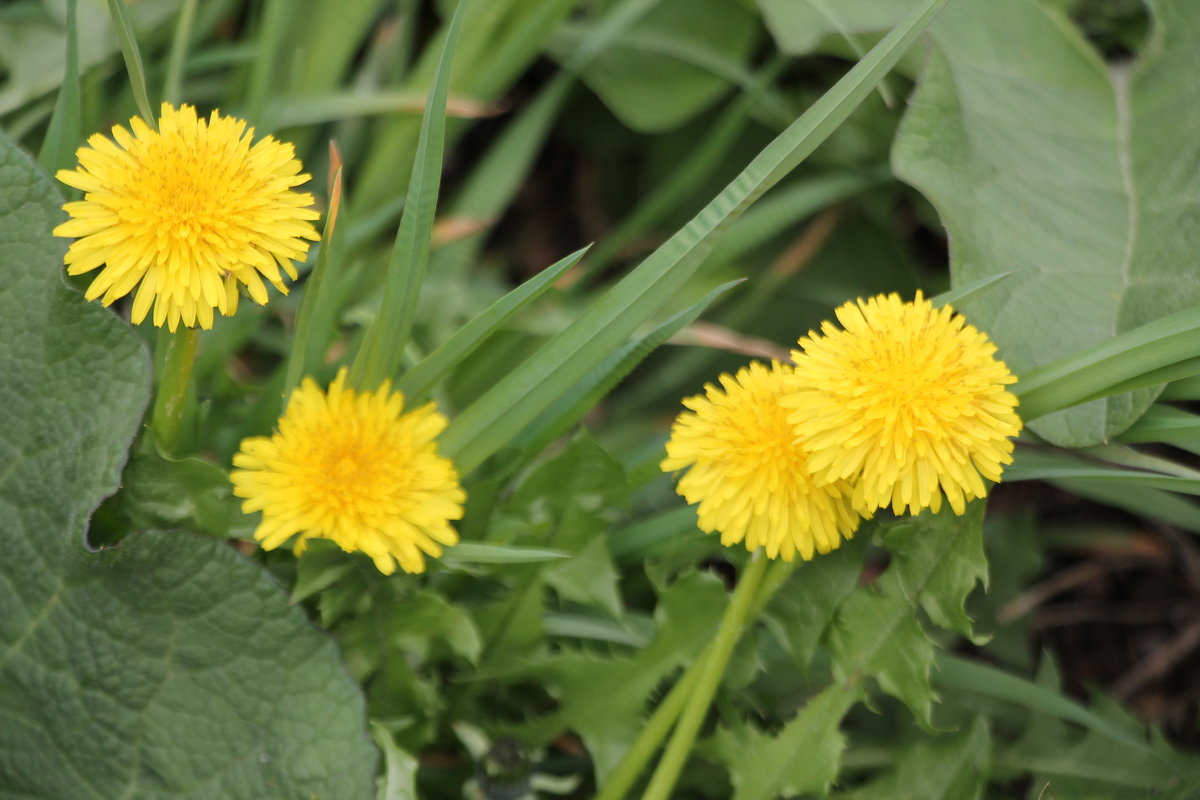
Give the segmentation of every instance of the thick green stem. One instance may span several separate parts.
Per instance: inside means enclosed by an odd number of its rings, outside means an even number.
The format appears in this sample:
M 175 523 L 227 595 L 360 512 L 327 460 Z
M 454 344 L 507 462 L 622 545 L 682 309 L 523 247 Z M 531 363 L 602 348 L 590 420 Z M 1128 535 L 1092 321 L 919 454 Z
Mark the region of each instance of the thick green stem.
M 712 652 L 706 660 L 670 740 L 643 796 L 643 800 L 665 800 L 669 798 L 711 704 L 712 699 L 722 679 L 730 657 L 750 615 L 768 561 L 760 549 L 755 553 L 740 580 L 723 617 L 712 645 Z
M 623 800 L 678 718 L 688 698 L 692 694 L 701 673 L 711 658 L 715 643 L 710 643 L 699 655 L 655 710 L 617 767 L 596 796 L 595 800 Z M 776 592 L 794 571 L 796 564 L 792 562 L 775 561 L 767 572 L 754 595 L 746 621 L 755 620 Z
M 170 455 L 176 455 L 185 410 L 189 384 L 197 343 L 198 331 L 184 326 L 173 333 L 164 328 L 160 329 L 156 347 L 156 366 L 158 380 L 151 421 L 151 427 L 160 450 Z
M 712 655 L 711 643 L 703 651 L 660 703 L 644 726 L 615 771 L 608 778 L 594 800 L 623 800 L 645 766 L 675 723 L 698 679 L 702 668 Z

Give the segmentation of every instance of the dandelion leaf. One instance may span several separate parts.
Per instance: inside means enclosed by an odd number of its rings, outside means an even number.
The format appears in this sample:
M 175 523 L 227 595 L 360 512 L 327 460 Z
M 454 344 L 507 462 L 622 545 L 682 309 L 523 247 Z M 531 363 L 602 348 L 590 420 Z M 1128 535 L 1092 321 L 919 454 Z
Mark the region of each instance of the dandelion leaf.
M 962 608 L 966 596 L 987 572 L 982 543 L 983 502 L 977 501 L 969 505 L 964 516 L 956 516 L 948 509 L 937 515 L 927 514 L 886 528 L 881 539 L 892 553 L 892 562 L 874 586 L 857 588 L 839 608 L 826 637 L 837 678 L 854 681 L 866 676 L 874 677 L 884 691 L 905 702 L 924 727 L 932 729 L 931 704 L 935 698 L 929 680 L 934 658 L 933 642 L 922 628 L 915 613 L 920 605 L 934 622 L 970 636 L 970 622 Z
M 868 537 L 865 531 L 831 553 L 801 564 L 797 571 L 772 599 L 762 616 L 765 626 L 800 668 L 806 668 L 841 602 L 855 589 L 862 569 L 864 545 Z
M 713 635 L 727 602 L 725 587 L 714 575 L 694 572 L 681 577 L 661 594 L 655 612 L 656 634 L 644 649 L 629 657 L 606 658 L 582 653 L 566 653 L 529 670 L 545 681 L 560 702 L 556 713 L 526 725 L 517 734 L 526 741 L 543 742 L 570 728 L 581 735 L 591 755 L 600 785 L 616 766 L 641 728 L 649 699 L 656 688 L 678 668 L 688 665 Z
M 965 515 L 961 517 L 945 512 L 934 515 L 926 513 L 891 527 L 885 535 L 884 543 L 891 552 L 900 590 L 904 595 L 918 598 L 920 605 L 936 625 L 953 630 L 968 638 L 973 637 L 972 622 L 964 610 L 965 600 L 978 582 L 987 587 L 988 567 L 984 549 L 982 530 L 985 502 L 975 502 L 969 506 Z
M 1155 23 L 1135 64 L 1108 66 L 1062 13 L 1031 0 L 962 0 L 951 4 L 930 30 L 933 45 L 892 151 L 896 174 L 919 189 L 936 206 L 950 239 L 952 279 L 959 285 L 1003 272 L 1016 273 L 963 310 L 998 343 L 1001 356 L 1018 375 L 1200 302 L 1200 226 L 1195 225 L 1200 155 L 1200 84 L 1193 79 L 1195 54 L 1200 47 L 1200 6 L 1190 0 L 1155 0 L 1149 4 Z M 1054 444 L 1073 447 L 1101 444 L 1125 429 L 1147 409 L 1161 388 L 1150 388 L 1091 402 L 1032 421 L 1032 430 Z
M 919 798 L 923 800 L 977 800 L 982 797 L 988 779 L 991 743 L 988 727 L 984 718 L 978 716 L 966 731 L 944 735 L 915 745 L 899 753 L 895 769 L 853 794 L 855 800 L 897 800 L 901 798 Z
M 729 770 L 734 790 L 733 800 L 758 800 L 782 796 L 789 797 L 813 794 L 823 795 L 837 776 L 846 741 L 838 729 L 842 718 L 860 696 L 858 690 L 836 682 L 815 696 L 774 736 L 754 729 L 748 723 L 738 728 L 723 728 L 715 736 L 714 751 Z
M 370 796 L 376 753 L 366 736 L 362 700 L 344 672 L 332 641 L 315 631 L 267 575 L 221 541 L 189 534 L 138 533 L 101 552 L 89 552 L 83 539 L 91 511 L 120 484 L 120 472 L 149 398 L 150 361 L 136 334 L 111 313 L 65 286 L 62 261 L 65 244 L 48 233 L 61 218 L 57 190 L 7 138 L 0 137 L 0 409 L 0 627 L 0 798 L 260 798 L 264 797 L 363 798 Z

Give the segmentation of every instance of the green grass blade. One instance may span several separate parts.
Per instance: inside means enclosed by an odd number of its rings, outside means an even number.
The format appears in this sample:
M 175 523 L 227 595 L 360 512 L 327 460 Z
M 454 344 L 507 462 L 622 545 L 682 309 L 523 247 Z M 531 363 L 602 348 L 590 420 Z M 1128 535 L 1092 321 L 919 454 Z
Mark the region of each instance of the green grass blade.
M 1120 441 L 1128 443 L 1174 442 L 1184 440 L 1200 439 L 1200 416 L 1175 408 L 1156 404 L 1150 407 L 1142 417 L 1117 438 Z
M 478 348 L 486 338 L 495 332 L 523 308 L 546 292 L 562 274 L 576 264 L 586 252 L 584 248 L 560 260 L 495 302 L 487 309 L 468 322 L 440 347 L 404 374 L 395 384 L 395 388 L 403 393 L 411 406 L 423 402 L 436 382 Z
M 838 172 L 818 173 L 780 186 L 765 196 L 742 217 L 734 223 L 713 249 L 706 261 L 710 264 L 725 264 L 734 263 L 756 248 L 765 244 L 775 237 L 793 229 L 813 214 L 874 187 L 893 181 L 889 171 L 882 169 L 866 173 Z
M 560 72 L 505 129 L 474 168 L 450 205 L 449 217 L 489 222 L 489 226 L 504 213 L 523 184 L 567 97 L 574 80 L 570 74 Z M 487 235 L 487 230 L 483 230 L 441 247 L 431 255 L 431 268 L 456 271 L 465 267 L 472 261 Z
M 667 179 L 657 184 L 598 246 L 584 264 L 583 277 L 572 286 L 573 291 L 580 292 L 592 284 L 608 265 L 632 242 L 668 215 L 680 208 L 694 208 L 688 201 L 714 170 L 726 160 L 731 149 L 743 135 L 751 120 L 750 111 L 759 100 L 755 93 L 742 93 L 733 100 L 717 119 L 704 137 L 678 165 Z M 756 79 L 756 86 L 767 86 L 779 74 L 785 62 L 779 59 L 766 67 Z
M 925 0 L 825 95 L 760 153 L 742 173 L 689 223 L 563 331 L 465 410 L 442 436 L 442 451 L 454 458 L 461 472 L 468 473 L 503 446 L 570 388 L 604 360 L 688 280 L 727 225 L 793 169 L 851 114 L 949 0 Z
M 1160 395 L 1159 399 L 1165 401 L 1187 401 L 1200 400 L 1200 369 L 1198 374 L 1175 380 L 1167 386 Z
M 74 161 L 74 151 L 83 139 L 81 115 L 80 74 L 76 5 L 78 0 L 68 0 L 66 23 L 66 60 L 63 81 L 55 101 L 54 107 L 38 159 L 39 165 L 52 176 L 60 169 L 70 168 Z M 66 187 L 67 191 L 77 192 Z
M 1107 506 L 1118 508 L 1145 519 L 1156 519 L 1193 533 L 1200 534 L 1200 506 L 1188 497 L 1157 489 L 1130 484 L 1122 486 L 1117 492 L 1110 485 L 1085 480 L 1057 479 L 1048 482 L 1060 489 Z
M 342 170 L 339 166 L 335 173 L 330 192 L 329 209 L 317 259 L 312 271 L 305 281 L 303 297 L 297 314 L 294 333 L 288 358 L 284 383 L 284 406 L 288 396 L 304 376 L 312 374 L 319 367 L 334 316 L 333 297 L 327 276 L 331 269 L 339 273 L 342 235 L 338 227 L 339 208 L 342 201 Z
M 427 98 L 424 92 L 404 90 L 386 90 L 367 92 L 353 90 L 349 91 L 294 96 L 282 99 L 272 106 L 270 117 L 279 128 L 314 125 L 357 117 L 404 113 L 416 115 L 423 112 L 427 104 Z M 487 116 L 496 112 L 485 104 L 468 98 L 451 96 L 447 100 L 447 116 L 467 118 Z
M 1095 733 L 1158 758 L 1162 758 L 1147 742 L 1133 735 L 1057 692 L 1040 686 L 1030 681 L 989 666 L 940 652 L 937 658 L 938 669 L 932 672 L 934 682 L 945 687 L 978 693 L 989 697 L 1014 703 L 1026 708 L 1077 724 Z
M 646 335 L 625 344 L 552 404 L 534 423 L 519 434 L 514 441 L 515 445 L 532 453 L 540 452 L 545 446 L 575 425 L 611 390 L 656 349 L 698 317 L 719 297 L 746 279 L 739 279 L 716 287 L 695 304 L 673 316 Z
M 679 506 L 643 519 L 615 532 L 608 538 L 609 552 L 620 567 L 631 567 L 643 562 L 647 553 L 656 546 L 668 542 L 682 542 L 687 538 L 700 540 L 704 535 L 697 528 L 696 508 L 692 506 Z
M 1200 356 L 1189 358 L 1155 369 L 1137 375 L 1108 387 L 1090 399 L 1094 399 L 1163 385 L 1200 375 Z
M 257 34 L 256 51 L 250 70 L 244 107 L 246 118 L 262 132 L 274 129 L 273 121 L 268 119 L 264 115 L 272 88 L 280 86 L 279 67 L 290 16 L 294 11 L 291 0 L 265 0 L 261 21 Z
M 502 545 L 479 542 L 461 542 L 447 550 L 439 560 L 445 565 L 455 567 L 476 564 L 513 564 L 536 563 L 566 559 L 572 556 L 570 552 L 552 549 Z
M 446 108 L 452 60 L 462 27 L 461 20 L 468 0 L 461 0 L 450 23 L 423 118 L 405 204 L 388 271 L 380 313 L 368 329 L 351 371 L 351 384 L 363 389 L 372 389 L 398 372 L 412 328 L 420 292 L 429 258 L 430 242 L 438 197 L 445 136 Z
M 136 104 L 143 119 L 152 128 L 157 128 L 157 117 L 149 100 L 143 63 L 131 22 L 125 8 L 124 0 L 108 0 L 109 9 L 122 53 Z
M 1014 274 L 1014 272 L 1009 272 L 988 276 L 954 288 L 930 298 L 933 306 L 939 308 L 946 305 L 950 305 L 956 308 L 969 302 L 988 293 L 998 284 L 1004 281 Z
M 186 61 L 196 13 L 197 0 L 183 0 L 177 21 L 168 57 L 163 93 L 164 101 L 177 106 L 182 100 L 182 87 Z
M 1067 451 L 1022 448 L 1013 465 L 1006 469 L 1003 478 L 1005 482 L 1033 480 L 1066 480 L 1151 488 L 1200 496 L 1200 474 L 1181 465 L 1152 457 L 1128 458 L 1108 448 L 1092 449 L 1084 455 L 1095 456 L 1095 461 Z
M 1022 376 L 1014 391 L 1020 399 L 1019 411 L 1025 422 L 1083 402 L 1128 390 L 1144 380 L 1158 380 L 1184 377 L 1193 364 L 1200 367 L 1200 305 L 1174 313 L 1122 334 L 1097 346 L 1032 371 Z

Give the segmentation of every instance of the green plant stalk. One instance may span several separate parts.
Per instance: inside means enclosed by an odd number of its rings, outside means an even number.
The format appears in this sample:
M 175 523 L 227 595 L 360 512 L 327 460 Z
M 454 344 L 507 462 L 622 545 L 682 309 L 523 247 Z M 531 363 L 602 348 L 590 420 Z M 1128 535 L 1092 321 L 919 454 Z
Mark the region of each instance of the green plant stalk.
M 182 100 L 182 84 L 184 68 L 195 19 L 197 0 L 183 0 L 174 32 L 168 58 L 163 90 L 163 101 L 177 106 Z
M 723 617 L 712 645 L 712 652 L 705 660 L 686 703 L 674 732 L 643 796 L 643 800 L 665 800 L 669 798 L 699 730 L 707 714 L 713 697 L 722 679 L 735 645 L 744 629 L 765 571 L 768 560 L 761 551 L 756 551 L 740 580 Z
M 616 769 L 596 796 L 595 800 L 622 800 L 679 717 L 687 700 L 692 694 L 701 673 L 712 656 L 715 642 L 708 644 L 655 710 Z M 795 562 L 775 561 L 770 567 L 754 595 L 747 621 L 756 619 L 782 585 L 790 577 L 796 566 Z
M 156 346 L 156 367 L 159 373 L 151 420 L 151 430 L 160 449 L 167 455 L 175 455 L 179 442 L 179 436 L 185 414 L 187 394 L 197 345 L 198 333 L 195 328 L 183 327 L 173 333 L 164 328 L 160 329 Z
M 157 128 L 157 118 L 150 103 L 147 91 L 143 64 L 131 24 L 125 9 L 125 4 L 119 0 L 108 0 L 109 10 L 123 55 L 135 101 L 144 120 L 151 128 Z
M 700 669 L 710 660 L 714 645 L 709 644 L 659 704 L 618 766 L 596 796 L 594 800 L 623 800 L 649 760 L 675 724 L 688 698 L 692 693 L 700 676 Z

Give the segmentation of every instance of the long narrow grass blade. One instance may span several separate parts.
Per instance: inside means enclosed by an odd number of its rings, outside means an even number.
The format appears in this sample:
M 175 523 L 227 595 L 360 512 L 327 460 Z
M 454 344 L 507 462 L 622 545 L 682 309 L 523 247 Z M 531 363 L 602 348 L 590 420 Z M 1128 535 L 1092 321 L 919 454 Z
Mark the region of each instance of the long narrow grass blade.
M 988 276 L 980 279 L 954 288 L 930 298 L 932 305 L 939 308 L 946 305 L 950 305 L 956 307 L 964 305 L 975 299 L 988 293 L 998 284 L 1004 281 L 1014 274 L 1014 271 Z
M 943 686 L 973 692 L 1012 703 L 1077 724 L 1095 733 L 1132 748 L 1162 758 L 1145 740 L 1131 734 L 1057 692 L 989 666 L 940 652 L 937 658 L 939 668 L 932 673 L 934 682 Z
M 163 101 L 173 104 L 179 104 L 182 100 L 182 86 L 185 67 L 197 6 L 197 0 L 183 0 L 179 13 L 169 53 L 163 91 Z
M 430 243 L 439 190 L 445 135 L 446 108 L 452 60 L 462 27 L 461 23 L 467 0 L 461 0 L 450 23 L 423 118 L 404 210 L 388 270 L 380 313 L 368 329 L 351 371 L 351 383 L 363 389 L 373 389 L 399 369 L 412 327 L 429 257 Z
M 1020 414 L 1025 421 L 1090 400 L 1125 391 L 1150 376 L 1160 379 L 1167 374 L 1169 380 L 1184 377 L 1194 364 L 1200 370 L 1200 305 L 1171 314 L 1118 336 L 1093 348 L 1047 365 L 1022 376 L 1014 391 L 1020 399 Z
M 1148 409 L 1138 421 L 1118 437 L 1120 441 L 1128 443 L 1174 442 L 1186 440 L 1200 440 L 1200 416 L 1175 408 L 1156 404 Z
M 598 246 L 585 263 L 582 278 L 571 287 L 577 293 L 590 285 L 622 250 L 682 204 L 687 208 L 692 208 L 688 200 L 695 195 L 696 190 L 727 157 L 730 150 L 741 137 L 751 120 L 750 112 L 758 101 L 757 94 L 742 93 L 728 105 L 701 140 L 681 162 L 667 179 L 657 184 Z M 756 79 L 756 86 L 768 86 L 781 70 L 785 63 L 781 59 L 767 66 Z
M 865 173 L 854 173 L 847 171 L 820 173 L 803 177 L 780 186 L 765 196 L 742 217 L 734 223 L 714 247 L 707 260 L 711 264 L 728 264 L 736 261 L 773 238 L 800 225 L 804 220 L 820 211 L 869 189 L 893 181 L 890 171 L 882 170 Z
M 474 564 L 506 564 L 535 563 L 567 559 L 571 557 L 572 553 L 559 550 L 494 544 L 479 542 L 461 542 L 446 551 L 440 560 L 444 565 L 456 567 Z
M 689 279 L 727 225 L 794 168 L 847 118 L 949 1 L 926 0 L 827 93 L 758 155 L 744 171 L 688 224 L 562 332 L 470 406 L 443 435 L 441 448 L 455 460 L 463 474 L 472 470 L 511 439 L 616 349 Z
M 1171 525 L 1200 535 L 1200 505 L 1188 497 L 1162 490 L 1129 484 L 1121 486 L 1119 491 L 1114 491 L 1112 485 L 1085 480 L 1055 479 L 1047 482 L 1065 491 L 1111 507 L 1118 508 L 1143 518 L 1160 520 Z
M 146 124 L 153 128 L 157 127 L 157 117 L 149 100 L 143 63 L 131 23 L 122 0 L 108 0 L 108 6 L 123 56 L 134 97 L 138 109 Z
M 245 102 L 246 117 L 262 131 L 274 130 L 274 123 L 264 116 L 272 87 L 280 84 L 279 68 L 289 16 L 294 10 L 290 0 L 266 0 L 262 14 L 262 21 L 258 30 L 255 56 L 250 71 Z
M 68 0 L 66 23 L 66 61 L 63 79 L 37 162 L 48 174 L 53 175 L 60 169 L 64 169 L 72 165 L 74 149 L 82 142 L 80 76 L 76 6 L 78 0 Z
M 533 454 L 539 452 L 552 441 L 575 425 L 609 392 L 656 349 L 702 314 L 717 298 L 745 280 L 739 279 L 716 287 L 695 304 L 673 316 L 646 335 L 626 343 L 550 406 L 530 427 L 520 433 L 513 442 Z
M 284 387 L 284 401 L 304 376 L 312 374 L 320 364 L 323 346 L 327 342 L 329 324 L 333 319 L 332 297 L 327 276 L 331 269 L 336 270 L 340 263 L 341 243 L 344 235 L 338 229 L 338 217 L 342 199 L 342 170 L 340 165 L 335 172 L 331 187 L 328 213 L 318 256 L 312 271 L 305 282 L 304 293 L 296 319 L 295 330 L 288 358 Z
M 400 113 L 419 114 L 426 110 L 428 99 L 421 91 L 389 90 L 372 92 L 354 91 L 287 97 L 274 106 L 270 116 L 279 128 L 310 125 L 338 121 L 355 117 Z M 494 108 L 471 98 L 451 96 L 447 99 L 447 117 L 477 118 L 496 114 Z
M 1159 398 L 1163 401 L 1185 401 L 1200 400 L 1200 373 L 1186 378 L 1177 379 L 1166 386 Z
M 1123 463 L 1104 460 L 1087 460 L 1067 451 L 1022 449 L 1017 460 L 1005 471 L 1004 482 L 1034 480 L 1055 480 L 1088 481 L 1093 483 L 1145 487 L 1200 496 L 1200 474 L 1185 467 L 1158 459 L 1150 463 L 1141 463 L 1127 460 Z
M 440 347 L 404 374 L 395 384 L 395 388 L 404 393 L 410 405 L 422 403 L 435 383 L 473 352 L 490 336 L 521 310 L 548 290 L 562 274 L 576 264 L 586 252 L 584 248 L 560 260 L 495 302 L 490 307 L 463 326 Z
M 452 217 L 488 223 L 488 228 L 440 248 L 431 255 L 431 270 L 458 270 L 466 266 L 477 252 L 493 222 L 501 216 L 523 184 L 554 123 L 574 81 L 570 74 L 560 72 L 505 129 L 474 168 L 466 182 L 451 202 L 448 214 Z

